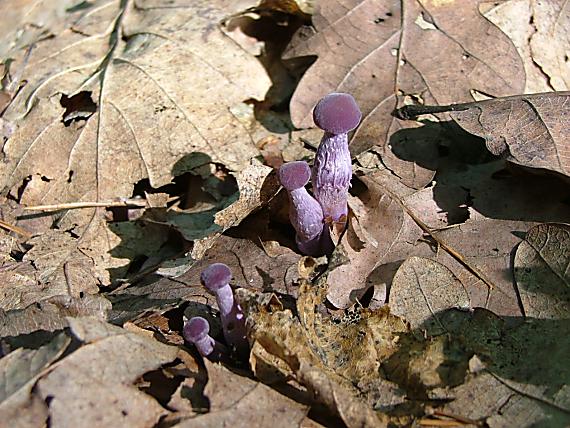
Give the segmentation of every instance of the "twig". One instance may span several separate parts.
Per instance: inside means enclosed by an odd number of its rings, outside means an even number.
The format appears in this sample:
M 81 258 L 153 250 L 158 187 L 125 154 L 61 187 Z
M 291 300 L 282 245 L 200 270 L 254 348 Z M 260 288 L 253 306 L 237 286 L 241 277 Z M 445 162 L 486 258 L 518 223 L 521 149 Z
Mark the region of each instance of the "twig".
M 0 220 L 0 227 L 18 234 L 28 239 L 32 237 L 32 234 L 24 229 L 19 227 Z
M 456 420 L 449 420 L 435 419 L 423 418 L 418 421 L 420 426 L 424 426 L 445 427 L 456 427 L 465 425 L 464 423 Z
M 436 416 L 441 416 L 449 418 L 454 419 L 465 424 L 480 425 L 480 424 L 481 423 L 476 420 L 459 415 L 439 410 L 436 410 L 432 413 Z
M 69 209 L 96 208 L 94 207 L 127 207 L 131 206 L 136 207 L 143 207 L 147 206 L 147 201 L 144 199 L 122 199 L 124 200 L 92 202 L 73 202 L 49 205 L 43 205 L 24 207 L 24 210 L 29 211 L 55 211 Z

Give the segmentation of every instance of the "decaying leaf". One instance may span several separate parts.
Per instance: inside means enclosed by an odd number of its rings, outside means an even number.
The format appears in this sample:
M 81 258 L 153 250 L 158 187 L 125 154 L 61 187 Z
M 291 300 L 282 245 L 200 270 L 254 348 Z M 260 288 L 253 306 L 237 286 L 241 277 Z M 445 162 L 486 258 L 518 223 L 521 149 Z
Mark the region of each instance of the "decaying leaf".
M 329 92 L 349 92 L 355 97 L 363 112 L 363 119 L 351 142 L 351 152 L 356 155 L 374 146 L 379 146 L 385 163 L 410 185 L 419 189 L 431 180 L 434 174 L 414 163 L 404 162 L 393 154 L 388 143 L 388 137 L 396 131 L 409 125 L 396 120 L 390 113 L 398 105 L 402 105 L 406 96 L 437 104 L 472 100 L 471 90 L 499 96 L 520 93 L 524 87 L 524 70 L 520 58 L 511 42 L 500 30 L 480 15 L 477 1 L 471 1 L 460 8 L 453 2 L 393 0 L 388 2 L 377 0 L 352 0 L 348 2 L 328 2 L 319 4 L 313 19 L 314 29 L 303 29 L 292 43 L 287 56 L 318 55 L 316 63 L 304 75 L 291 101 L 291 112 L 293 123 L 300 128 L 313 126 L 310 113 L 317 101 Z
M 61 426 L 92 426 L 103 427 L 119 423 L 123 425 L 146 427 L 152 427 L 166 411 L 155 399 L 139 390 L 131 384 L 145 373 L 174 360 L 177 355 L 177 348 L 164 345 L 152 339 L 105 323 L 92 318 L 69 318 L 72 333 L 85 344 L 66 358 L 38 382 L 36 393 L 45 401 L 50 397 L 48 404 L 51 423 Z
M 517 248 L 514 260 L 514 275 L 526 316 L 556 319 L 567 318 L 570 313 L 570 273 L 568 269 L 570 262 L 570 226 L 566 224 L 552 224 L 538 225 L 529 230 L 525 238 Z
M 469 295 L 464 286 L 445 266 L 432 260 L 418 257 L 410 257 L 400 266 L 393 280 L 390 295 L 390 306 L 392 313 L 404 318 L 410 323 L 412 328 L 416 328 L 421 324 L 433 335 L 447 330 L 439 318 L 438 312 L 452 308 L 469 309 L 470 305 Z
M 403 401 L 397 387 L 380 376 L 379 369 L 381 361 L 387 359 L 397 348 L 398 336 L 408 331 L 405 323 L 385 310 L 375 312 L 357 309 L 343 318 L 334 320 L 320 314 L 318 307 L 325 299 L 325 283 L 322 279 L 317 285 L 302 284 L 297 304 L 298 320 L 290 311 L 261 298 L 244 290 L 239 295 L 251 323 L 250 335 L 254 343 L 254 353 L 252 357 L 262 362 L 279 370 L 284 370 L 312 392 L 317 400 L 323 403 L 341 417 L 348 426 L 382 426 L 387 422 L 384 415 L 372 412 L 372 408 L 387 409 Z M 265 353 L 255 353 L 255 343 L 259 344 Z

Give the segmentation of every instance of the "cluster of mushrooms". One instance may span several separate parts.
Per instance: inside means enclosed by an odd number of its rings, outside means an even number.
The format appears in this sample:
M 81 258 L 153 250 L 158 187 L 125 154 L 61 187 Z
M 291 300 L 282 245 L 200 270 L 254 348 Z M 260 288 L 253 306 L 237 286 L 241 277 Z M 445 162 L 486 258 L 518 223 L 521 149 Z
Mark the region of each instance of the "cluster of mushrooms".
M 361 112 L 353 97 L 345 93 L 332 93 L 319 100 L 313 111 L 313 122 L 325 132 L 317 151 L 312 169 L 306 161 L 289 162 L 280 167 L 278 174 L 280 182 L 288 193 L 290 203 L 289 218 L 296 232 L 296 243 L 301 253 L 312 256 L 330 255 L 334 247 L 330 234 L 330 227 L 335 223 L 345 223 L 348 215 L 347 197 L 352 175 L 352 164 L 348 144 L 348 133 L 357 127 L 361 119 Z M 184 338 L 194 344 L 201 355 L 217 361 L 230 353 L 237 355 L 246 355 L 248 347 L 246 336 L 245 319 L 242 309 L 235 299 L 230 284 L 232 273 L 228 266 L 222 263 L 214 263 L 201 273 L 201 283 L 216 296 L 221 318 L 224 337 L 227 347 L 217 341 L 209 335 L 209 325 L 207 319 L 200 317 L 193 317 L 184 325 Z M 307 190 L 305 186 L 312 180 L 312 196 Z

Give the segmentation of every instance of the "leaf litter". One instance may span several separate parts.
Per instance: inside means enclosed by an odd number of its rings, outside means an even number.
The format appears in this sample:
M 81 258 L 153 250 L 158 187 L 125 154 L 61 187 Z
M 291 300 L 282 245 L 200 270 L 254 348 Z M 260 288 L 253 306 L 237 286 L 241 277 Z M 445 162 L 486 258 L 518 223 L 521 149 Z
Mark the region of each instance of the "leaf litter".
M 474 2 L 464 9 L 451 2 L 298 2 L 288 1 L 192 2 L 125 1 L 47 2 L 6 2 L 2 49 L 6 109 L 1 112 L 3 134 L 1 275 L 0 409 L 20 426 L 75 425 L 183 426 L 251 423 L 291 426 L 408 426 L 412 425 L 567 426 L 570 415 L 566 340 L 569 332 L 568 253 L 567 120 L 567 56 L 564 31 L 570 21 L 565 3 L 513 0 L 496 5 Z M 335 236 L 338 244 L 331 258 L 302 257 L 287 218 L 287 199 L 278 186 L 273 169 L 290 160 L 311 160 L 320 134 L 312 128 L 310 111 L 319 98 L 334 90 L 352 92 L 363 111 L 365 119 L 352 137 L 351 150 L 355 158 L 348 227 Z M 231 283 L 246 311 L 251 353 L 248 361 L 230 359 L 221 364 L 202 360 L 182 336 L 183 321 L 197 315 L 210 320 L 214 338 L 224 341 L 216 301 L 199 283 L 200 272 L 212 262 L 226 263 L 235 274 Z M 65 203 L 82 203 L 84 208 L 72 209 Z M 44 204 L 53 208 L 26 211 Z

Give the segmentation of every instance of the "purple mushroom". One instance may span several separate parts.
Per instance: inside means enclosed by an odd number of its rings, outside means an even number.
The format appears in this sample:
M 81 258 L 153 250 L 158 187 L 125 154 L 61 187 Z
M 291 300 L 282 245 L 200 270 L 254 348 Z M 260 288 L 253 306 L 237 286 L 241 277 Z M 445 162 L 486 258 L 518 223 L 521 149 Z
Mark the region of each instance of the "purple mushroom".
M 220 313 L 223 331 L 227 344 L 241 354 L 246 353 L 248 346 L 245 324 L 245 317 L 241 308 L 234 298 L 233 292 L 229 284 L 232 277 L 232 273 L 228 266 L 222 263 L 214 263 L 207 267 L 201 274 L 201 283 L 216 296 L 217 301 Z
M 348 211 L 347 200 L 352 174 L 352 164 L 348 144 L 348 132 L 356 128 L 361 121 L 361 112 L 353 97 L 349 94 L 343 93 L 330 93 L 319 101 L 313 110 L 313 117 L 315 124 L 325 132 L 317 151 L 312 172 L 313 192 L 316 199 L 321 205 L 326 223 L 339 222 L 345 222 Z
M 209 357 L 213 359 L 218 359 L 223 353 L 223 347 L 212 338 L 209 334 L 210 327 L 208 321 L 202 317 L 193 317 L 184 325 L 183 332 L 184 338 L 195 345 L 199 353 L 204 357 Z
M 209 334 L 210 327 L 208 322 L 205 318 L 199 317 L 193 317 L 184 325 L 183 334 L 185 339 L 195 345 L 201 355 L 205 357 L 209 355 L 213 352 L 215 345 L 215 341 Z
M 296 242 L 300 251 L 307 255 L 318 255 L 322 253 L 320 242 L 324 224 L 323 221 L 323 212 L 320 205 L 307 191 L 305 186 L 309 181 L 311 174 L 310 166 L 304 161 L 288 162 L 281 166 L 278 174 L 280 182 L 287 191 L 289 196 L 290 202 L 289 216 L 291 223 L 296 231 Z

